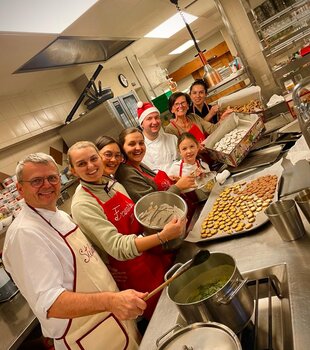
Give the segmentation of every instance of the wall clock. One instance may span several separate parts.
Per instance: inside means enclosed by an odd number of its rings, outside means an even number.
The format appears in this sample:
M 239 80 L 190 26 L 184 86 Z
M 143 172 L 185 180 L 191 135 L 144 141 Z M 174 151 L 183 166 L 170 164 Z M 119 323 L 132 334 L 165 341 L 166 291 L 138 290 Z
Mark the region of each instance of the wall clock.
M 119 74 L 118 77 L 118 79 L 120 83 L 123 87 L 128 87 L 128 82 L 127 78 L 122 74 Z

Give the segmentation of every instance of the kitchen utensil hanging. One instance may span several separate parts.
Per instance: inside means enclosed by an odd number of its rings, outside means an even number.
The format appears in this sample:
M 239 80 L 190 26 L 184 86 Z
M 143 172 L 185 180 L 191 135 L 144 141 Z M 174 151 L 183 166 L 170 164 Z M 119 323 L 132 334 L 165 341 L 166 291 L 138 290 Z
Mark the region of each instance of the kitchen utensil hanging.
M 208 61 L 199 47 L 196 39 L 189 25 L 186 20 L 182 11 L 178 4 L 178 0 L 170 0 L 170 2 L 174 4 L 176 7 L 181 16 L 182 20 L 183 20 L 188 31 L 194 43 L 195 48 L 198 52 L 198 56 L 202 62 L 204 66 L 204 69 L 205 73 L 203 78 L 208 82 L 209 86 L 213 86 L 219 83 L 222 79 L 220 75 L 217 71 L 216 69 L 212 68 L 212 67 L 208 62 Z

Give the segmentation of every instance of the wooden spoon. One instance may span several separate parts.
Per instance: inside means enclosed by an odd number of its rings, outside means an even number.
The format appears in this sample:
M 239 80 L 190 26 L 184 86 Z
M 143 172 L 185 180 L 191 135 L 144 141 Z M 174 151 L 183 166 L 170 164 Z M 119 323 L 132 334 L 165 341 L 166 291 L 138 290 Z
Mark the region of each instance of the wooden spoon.
M 188 265 L 181 269 L 171 277 L 164 282 L 151 292 L 144 298 L 144 301 L 146 301 L 160 291 L 166 286 L 170 284 L 170 283 L 181 275 L 192 267 L 195 266 L 199 265 L 207 260 L 210 256 L 210 252 L 207 250 L 200 250 L 199 252 L 195 254 L 191 261 Z

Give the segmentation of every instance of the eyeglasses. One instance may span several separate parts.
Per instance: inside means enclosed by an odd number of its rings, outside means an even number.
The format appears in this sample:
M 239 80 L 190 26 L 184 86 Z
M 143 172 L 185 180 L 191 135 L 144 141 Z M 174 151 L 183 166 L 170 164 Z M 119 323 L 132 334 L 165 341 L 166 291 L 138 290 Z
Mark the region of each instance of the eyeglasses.
M 23 180 L 19 181 L 22 183 L 25 182 L 29 182 L 32 187 L 37 188 L 43 186 L 45 179 L 52 185 L 57 185 L 60 181 L 60 175 L 58 174 L 53 174 L 55 175 L 51 175 L 44 177 L 39 177 L 29 180 Z
M 174 103 L 175 108 L 176 107 L 185 106 L 187 105 L 187 101 L 183 101 L 179 103 Z
M 119 161 L 123 159 L 123 155 L 120 153 L 104 152 L 105 153 L 101 153 L 101 154 L 105 159 L 110 160 L 114 157 L 117 161 Z

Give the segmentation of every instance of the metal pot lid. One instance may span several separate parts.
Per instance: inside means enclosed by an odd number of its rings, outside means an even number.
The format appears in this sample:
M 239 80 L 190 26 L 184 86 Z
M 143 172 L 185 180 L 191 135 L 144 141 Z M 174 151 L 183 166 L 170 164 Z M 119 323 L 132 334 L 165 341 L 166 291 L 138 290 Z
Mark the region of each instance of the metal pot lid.
M 235 333 L 229 328 L 222 324 L 214 322 L 205 323 L 201 322 L 199 323 L 195 323 L 183 328 L 172 335 L 169 339 L 165 340 L 163 344 L 159 345 L 158 350 L 217 350 L 215 349 L 224 350 L 242 350 L 241 345 Z

